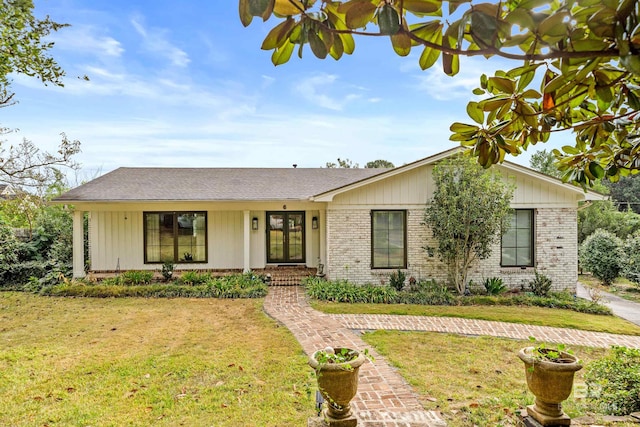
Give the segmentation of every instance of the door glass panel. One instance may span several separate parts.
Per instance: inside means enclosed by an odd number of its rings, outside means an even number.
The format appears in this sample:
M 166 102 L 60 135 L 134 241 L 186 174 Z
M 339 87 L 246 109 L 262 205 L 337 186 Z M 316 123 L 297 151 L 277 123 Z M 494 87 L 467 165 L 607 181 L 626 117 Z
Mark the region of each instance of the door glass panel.
M 303 236 L 303 214 L 288 214 L 288 248 L 289 261 L 298 262 L 302 261 L 304 253 L 303 250 L 304 241 Z
M 273 262 L 284 261 L 284 219 L 285 221 L 284 215 L 278 214 L 270 214 L 268 222 L 269 222 L 269 260 Z

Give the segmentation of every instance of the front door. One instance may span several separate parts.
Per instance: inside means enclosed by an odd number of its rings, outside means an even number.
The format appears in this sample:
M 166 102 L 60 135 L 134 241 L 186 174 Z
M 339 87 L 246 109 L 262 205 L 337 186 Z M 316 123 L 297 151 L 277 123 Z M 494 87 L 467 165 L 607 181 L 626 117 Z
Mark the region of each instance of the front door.
M 305 263 L 305 216 L 304 212 L 267 212 L 267 263 Z

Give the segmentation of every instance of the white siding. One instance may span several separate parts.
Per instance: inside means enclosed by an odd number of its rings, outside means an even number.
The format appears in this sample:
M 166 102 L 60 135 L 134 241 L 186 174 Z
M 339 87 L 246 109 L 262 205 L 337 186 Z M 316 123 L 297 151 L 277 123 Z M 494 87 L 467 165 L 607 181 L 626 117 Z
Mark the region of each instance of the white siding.
M 244 234 L 243 211 L 250 208 L 249 204 L 237 205 L 237 210 L 220 210 L 221 204 L 209 203 L 207 207 L 202 204 L 185 205 L 173 204 L 130 204 L 125 206 L 132 209 L 114 210 L 118 205 L 111 204 L 102 206 L 98 209 L 94 206 L 83 206 L 89 213 L 89 257 L 92 271 L 139 270 L 156 270 L 161 268 L 158 264 L 144 264 L 144 235 L 143 212 L 178 211 L 207 211 L 207 237 L 208 263 L 178 264 L 176 269 L 242 269 L 244 261 Z M 266 210 L 276 211 L 283 207 L 282 203 L 261 204 L 258 209 L 250 209 L 250 218 L 258 218 L 259 230 L 250 230 L 250 265 L 252 269 L 263 269 L 266 264 Z M 311 222 L 314 216 L 319 217 L 318 210 L 309 210 L 308 206 L 318 206 L 288 203 L 288 206 L 305 211 L 306 223 L 306 266 L 316 266 L 320 253 L 320 229 L 312 229 Z

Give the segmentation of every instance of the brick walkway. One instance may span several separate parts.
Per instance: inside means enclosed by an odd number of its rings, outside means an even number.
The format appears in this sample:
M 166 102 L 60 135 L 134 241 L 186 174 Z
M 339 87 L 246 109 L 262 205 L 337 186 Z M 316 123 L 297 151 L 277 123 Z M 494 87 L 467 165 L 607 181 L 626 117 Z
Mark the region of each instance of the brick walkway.
M 442 332 L 469 335 L 486 335 L 526 340 L 531 335 L 542 341 L 601 347 L 607 347 L 614 344 L 640 348 L 640 337 L 617 335 L 558 328 L 513 324 L 488 321 L 435 317 L 380 315 L 331 315 L 322 313 L 311 308 L 306 300 L 303 288 L 296 286 L 286 287 L 270 287 L 264 306 L 266 313 L 282 323 L 292 332 L 307 354 L 327 346 L 341 346 L 359 349 L 369 348 L 375 359 L 375 363 L 367 363 L 361 367 L 358 393 L 354 399 L 353 406 L 361 427 L 441 427 L 446 425 L 437 412 L 424 410 L 417 397 L 403 378 L 386 361 L 361 339 L 355 331 L 380 329 Z

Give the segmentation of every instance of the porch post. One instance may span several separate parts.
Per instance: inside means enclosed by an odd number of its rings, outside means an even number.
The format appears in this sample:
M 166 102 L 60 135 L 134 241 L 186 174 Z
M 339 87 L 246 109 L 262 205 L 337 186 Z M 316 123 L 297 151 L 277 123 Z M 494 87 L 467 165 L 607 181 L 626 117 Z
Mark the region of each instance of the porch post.
M 243 228 L 244 232 L 244 241 L 243 248 L 244 252 L 243 263 L 243 268 L 244 272 L 249 271 L 251 266 L 250 259 L 251 246 L 250 243 L 251 229 L 251 225 L 250 210 L 244 210 L 244 224 Z
M 81 278 L 85 276 L 84 263 L 85 265 L 84 254 L 84 241 L 83 222 L 84 212 L 80 210 L 73 210 L 73 237 L 72 250 L 73 272 L 73 278 Z
M 320 259 L 320 263 L 324 264 L 325 268 L 324 271 L 326 274 L 327 268 L 327 250 L 326 246 L 327 242 L 326 209 L 320 209 L 319 212 L 319 235 L 320 245 L 319 249 Z

